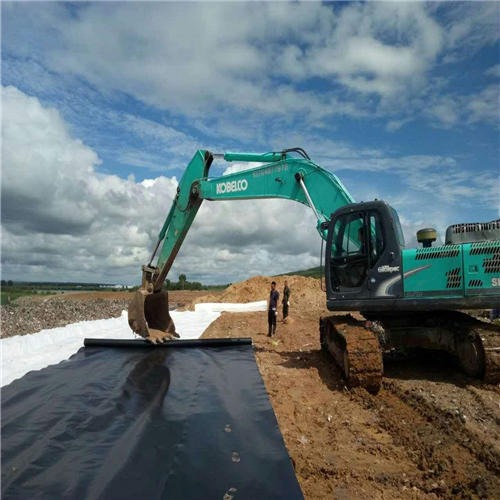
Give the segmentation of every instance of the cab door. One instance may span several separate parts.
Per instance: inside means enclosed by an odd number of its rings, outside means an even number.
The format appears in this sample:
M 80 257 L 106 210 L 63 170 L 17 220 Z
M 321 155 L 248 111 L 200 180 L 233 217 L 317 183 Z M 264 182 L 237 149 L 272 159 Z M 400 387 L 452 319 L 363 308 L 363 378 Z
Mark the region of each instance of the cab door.
M 333 236 L 331 244 L 327 250 L 329 254 L 330 286 L 334 291 L 365 296 L 366 288 L 365 283 L 370 266 L 369 252 L 367 250 L 367 227 L 366 214 L 362 212 L 356 212 L 339 215 L 332 226 Z
M 327 305 L 330 310 L 346 310 L 350 307 L 359 308 L 377 303 L 379 307 L 382 300 L 390 300 L 401 295 L 402 280 L 401 267 L 401 248 L 405 245 L 397 213 L 384 201 L 377 201 L 355 204 L 337 210 L 332 216 L 328 229 L 325 259 L 325 275 L 327 287 Z M 388 301 L 388 308 L 393 303 Z
M 373 209 L 357 210 L 339 214 L 332 220 L 328 242 L 327 255 L 329 262 L 329 284 L 332 292 L 359 296 L 359 298 L 368 298 L 374 296 L 374 285 L 378 280 L 378 272 L 377 268 L 381 257 L 386 247 L 386 239 L 384 235 L 383 218 L 381 212 Z

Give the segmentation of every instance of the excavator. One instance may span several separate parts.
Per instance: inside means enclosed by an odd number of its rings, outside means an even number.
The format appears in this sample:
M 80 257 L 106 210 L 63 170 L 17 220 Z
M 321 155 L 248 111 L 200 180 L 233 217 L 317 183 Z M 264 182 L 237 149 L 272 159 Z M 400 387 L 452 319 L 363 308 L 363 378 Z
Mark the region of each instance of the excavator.
M 337 176 L 315 164 L 302 148 L 292 148 L 276 152 L 214 154 L 206 150 L 198 150 L 186 168 L 148 264 L 143 265 L 141 285 L 129 306 L 128 319 L 132 330 L 153 344 L 162 343 L 179 336 L 169 312 L 168 293 L 163 287 L 167 275 L 203 201 L 279 198 L 296 201 L 311 208 L 317 221 L 316 229 L 321 237 L 327 309 L 335 314 L 319 318 L 319 336 L 321 348 L 333 357 L 349 387 L 360 386 L 375 394 L 380 390 L 383 374 L 383 352 L 390 350 L 419 348 L 445 351 L 452 355 L 467 374 L 493 384 L 500 383 L 500 327 L 477 318 L 473 311 L 500 308 L 500 220 L 483 223 L 454 224 L 448 228 L 444 245 L 432 246 L 438 235 L 431 227 L 416 232 L 421 248 L 406 249 L 398 213 L 387 203 L 380 200 L 356 203 Z M 256 167 L 216 177 L 208 176 L 214 159 L 242 162 L 257 163 Z

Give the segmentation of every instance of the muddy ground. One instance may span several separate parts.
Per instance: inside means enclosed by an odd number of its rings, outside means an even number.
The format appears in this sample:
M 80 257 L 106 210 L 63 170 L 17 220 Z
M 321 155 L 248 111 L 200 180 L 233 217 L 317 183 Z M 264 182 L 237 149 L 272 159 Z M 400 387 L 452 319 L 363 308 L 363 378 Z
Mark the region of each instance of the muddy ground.
M 385 359 L 385 376 L 382 390 L 375 397 L 362 389 L 348 390 L 328 355 L 321 352 L 319 344 L 318 317 L 328 312 L 324 309 L 325 298 L 317 280 L 292 276 L 288 280 L 292 291 L 289 324 L 278 323 L 277 337 L 267 338 L 267 313 L 224 313 L 205 332 L 204 337 L 252 337 L 256 359 L 305 498 L 312 500 L 323 498 L 344 499 L 370 498 L 390 499 L 413 498 L 500 498 L 500 387 L 484 385 L 458 372 L 449 359 L 438 355 Z M 183 309 L 198 301 L 244 302 L 267 299 L 270 278 L 257 277 L 231 287 L 222 293 L 203 297 L 203 292 L 171 292 L 169 300 Z M 36 307 L 52 318 L 62 309 L 78 310 L 82 316 L 82 304 L 88 304 L 87 319 L 94 319 L 100 306 L 99 316 L 129 300 L 129 294 L 107 296 L 98 294 L 58 297 L 43 300 L 32 306 L 31 314 L 37 316 Z M 2 335 L 5 336 L 5 327 L 21 310 L 13 308 L 2 312 Z M 276 278 L 281 293 L 284 278 Z M 107 301 L 112 301 L 113 308 L 106 310 Z M 62 307 L 61 301 L 70 303 Z
M 375 397 L 362 389 L 348 390 L 328 355 L 321 352 L 319 344 L 318 317 L 328 313 L 324 308 L 324 295 L 317 280 L 293 277 L 288 280 L 292 291 L 289 324 L 278 324 L 277 337 L 267 338 L 267 313 L 224 313 L 205 332 L 204 337 L 252 337 L 256 358 L 303 492 L 307 499 L 332 498 L 338 499 L 373 498 L 395 499 L 412 498 L 500 498 L 500 446 L 499 435 L 500 413 L 500 391 L 498 387 L 484 385 L 461 374 L 447 357 L 437 355 L 385 360 L 385 377 L 382 390 Z M 255 278 L 231 288 L 219 299 L 261 300 L 267 296 L 270 278 Z M 283 289 L 283 278 L 277 278 L 279 291 Z

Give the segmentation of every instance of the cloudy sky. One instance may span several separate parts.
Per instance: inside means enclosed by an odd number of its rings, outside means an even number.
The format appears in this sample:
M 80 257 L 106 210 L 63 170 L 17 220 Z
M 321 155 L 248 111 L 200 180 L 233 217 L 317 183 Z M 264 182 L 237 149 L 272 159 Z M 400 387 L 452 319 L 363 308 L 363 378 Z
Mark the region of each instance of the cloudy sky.
M 383 198 L 398 210 L 408 246 L 415 246 L 415 230 L 433 225 L 442 237 L 448 224 L 498 219 L 500 194 L 499 148 L 500 6 L 498 2 L 411 3 L 163 2 L 30 3 L 2 2 L 2 103 L 1 254 L 3 279 L 100 282 L 138 284 L 141 265 L 147 262 L 184 169 L 196 150 L 266 152 L 302 146 L 316 163 L 337 174 L 357 202 Z M 176 281 L 180 273 L 203 283 L 229 283 L 258 274 L 271 275 L 319 265 L 320 243 L 312 213 L 302 205 L 284 201 L 205 202 L 168 278 Z M 229 166 L 222 162 L 213 165 L 211 175 L 222 175 Z

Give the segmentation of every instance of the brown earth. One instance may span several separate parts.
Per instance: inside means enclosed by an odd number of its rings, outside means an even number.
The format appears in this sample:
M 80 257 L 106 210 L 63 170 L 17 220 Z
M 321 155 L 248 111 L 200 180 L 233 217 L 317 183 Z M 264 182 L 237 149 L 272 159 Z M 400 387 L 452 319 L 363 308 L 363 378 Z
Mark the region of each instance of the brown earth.
M 500 498 L 500 387 L 485 385 L 458 372 L 448 358 L 427 353 L 424 357 L 384 358 L 385 376 L 382 390 L 375 397 L 362 389 L 348 390 L 329 356 L 321 352 L 319 344 L 318 321 L 320 315 L 327 314 L 324 295 L 317 280 L 295 276 L 288 279 L 291 290 L 290 321 L 286 324 L 278 322 L 277 337 L 267 338 L 267 313 L 224 313 L 208 328 L 202 337 L 252 337 L 256 359 L 305 498 L 313 500 L 323 498 L 346 499 L 371 498 L 390 499 L 413 498 Z M 111 311 L 111 304 L 118 309 L 129 300 L 130 294 L 115 291 L 108 296 L 99 293 L 66 295 L 31 303 L 32 315 L 41 306 L 50 317 L 79 304 L 87 304 L 88 320 Z M 170 302 L 186 307 L 195 302 L 243 302 L 267 299 L 271 278 L 257 277 L 230 287 L 221 293 L 203 297 L 203 292 L 169 292 Z M 7 315 L 2 307 L 2 337 L 5 328 L 20 311 Z M 282 291 L 284 278 L 277 277 L 278 291 Z
M 307 499 L 332 498 L 377 498 L 390 499 L 415 498 L 500 498 L 500 448 L 499 435 L 500 413 L 500 391 L 498 387 L 484 385 L 457 372 L 449 360 L 439 356 L 409 359 L 385 359 L 385 376 L 382 390 L 374 397 L 362 389 L 348 390 L 329 356 L 321 352 L 319 344 L 318 321 L 320 315 L 327 314 L 324 295 L 317 280 L 297 276 L 288 278 L 291 290 L 290 321 L 286 324 L 278 323 L 277 337 L 267 338 L 267 313 L 224 313 L 208 328 L 203 337 L 252 337 L 256 358 L 303 492 Z M 267 299 L 271 278 L 257 277 L 229 287 L 218 299 L 213 297 L 208 300 L 239 302 Z M 284 278 L 274 278 L 282 292 Z

